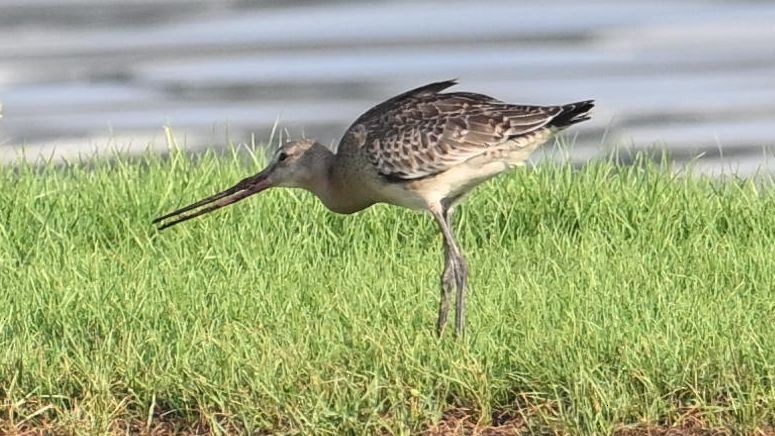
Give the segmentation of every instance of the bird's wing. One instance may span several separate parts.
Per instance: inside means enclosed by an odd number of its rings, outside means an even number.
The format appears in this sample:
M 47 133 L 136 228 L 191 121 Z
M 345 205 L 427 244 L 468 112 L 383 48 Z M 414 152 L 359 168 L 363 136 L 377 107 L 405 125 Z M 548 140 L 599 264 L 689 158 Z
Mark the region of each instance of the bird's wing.
M 364 113 L 355 120 L 348 130 L 349 131 L 355 126 L 378 118 L 383 114 L 390 113 L 403 106 L 424 98 L 429 98 L 434 96 L 446 89 L 457 84 L 456 78 L 451 80 L 436 82 L 428 84 L 422 86 L 405 92 L 389 99 L 373 107 Z
M 402 94 L 379 105 L 362 115 L 348 130 L 380 174 L 392 179 L 409 180 L 421 178 L 439 173 L 485 152 L 489 148 L 545 127 L 564 109 L 559 106 L 524 106 L 510 105 L 487 96 L 471 93 L 438 93 L 455 82 L 439 82 Z

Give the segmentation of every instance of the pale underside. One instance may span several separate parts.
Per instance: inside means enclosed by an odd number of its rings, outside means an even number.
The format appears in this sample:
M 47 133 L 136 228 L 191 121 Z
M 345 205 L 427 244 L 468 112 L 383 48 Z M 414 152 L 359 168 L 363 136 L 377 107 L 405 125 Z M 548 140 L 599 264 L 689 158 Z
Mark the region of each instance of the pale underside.
M 551 129 L 542 129 L 537 132 L 517 138 L 487 149 L 487 151 L 460 163 L 440 173 L 431 176 L 399 183 L 376 182 L 379 186 L 368 186 L 378 193 L 379 202 L 389 203 L 412 209 L 430 209 L 438 205 L 453 206 L 478 185 L 502 173 L 522 165 L 531 153 L 551 136 Z

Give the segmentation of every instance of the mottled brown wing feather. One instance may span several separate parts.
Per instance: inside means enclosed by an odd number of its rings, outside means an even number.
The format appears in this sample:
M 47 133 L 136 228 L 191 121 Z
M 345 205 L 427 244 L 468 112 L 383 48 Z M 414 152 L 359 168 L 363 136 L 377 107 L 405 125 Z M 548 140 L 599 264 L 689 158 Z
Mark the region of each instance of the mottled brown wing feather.
M 440 93 L 456 83 L 454 79 L 422 86 L 403 93 L 372 108 L 362 115 L 347 129 L 338 150 L 344 153 L 363 153 L 379 173 L 392 180 L 412 180 L 440 173 L 483 153 L 489 149 L 542 129 L 558 130 L 589 118 L 587 112 L 595 105 L 591 100 L 560 106 L 522 106 L 509 104 L 485 95 L 466 92 Z
M 438 93 L 456 82 L 446 81 L 427 85 L 397 96 L 373 108 L 360 117 L 348 131 L 366 154 L 379 173 L 391 179 L 406 180 L 417 179 L 439 173 L 483 153 L 488 149 L 547 126 L 564 108 L 560 106 L 524 106 L 510 105 L 484 95 L 471 93 Z
M 371 121 L 383 114 L 390 113 L 404 105 L 411 102 L 415 99 L 426 97 L 432 97 L 444 90 L 457 84 L 457 79 L 431 83 L 405 92 L 389 99 L 373 107 L 357 118 L 348 129 L 348 133 L 353 127 L 365 122 Z

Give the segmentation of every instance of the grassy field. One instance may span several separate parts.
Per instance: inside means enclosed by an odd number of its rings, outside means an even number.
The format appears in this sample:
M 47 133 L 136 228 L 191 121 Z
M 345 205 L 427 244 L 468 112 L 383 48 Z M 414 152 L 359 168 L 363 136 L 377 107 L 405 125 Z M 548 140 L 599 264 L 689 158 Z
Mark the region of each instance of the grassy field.
M 243 154 L 190 156 L 177 152 L 168 157 L 123 158 L 87 166 L 0 167 L 0 432 L 36 428 L 79 433 L 167 430 L 363 433 L 407 433 L 463 425 L 454 419 L 468 416 L 467 426 L 505 424 L 536 431 L 604 434 L 647 425 L 717 427 L 736 432 L 770 428 L 775 418 L 775 193 L 746 180 L 719 181 L 679 175 L 647 163 L 626 167 L 603 161 L 578 170 L 567 165 L 548 163 L 509 174 L 480 189 L 459 210 L 457 227 L 471 267 L 468 334 L 463 341 L 434 336 L 441 257 L 441 237 L 429 216 L 381 205 L 349 218 L 328 213 L 310 194 L 278 189 L 214 214 L 159 233 L 149 224 L 154 216 L 227 186 L 260 168 L 260 160 Z

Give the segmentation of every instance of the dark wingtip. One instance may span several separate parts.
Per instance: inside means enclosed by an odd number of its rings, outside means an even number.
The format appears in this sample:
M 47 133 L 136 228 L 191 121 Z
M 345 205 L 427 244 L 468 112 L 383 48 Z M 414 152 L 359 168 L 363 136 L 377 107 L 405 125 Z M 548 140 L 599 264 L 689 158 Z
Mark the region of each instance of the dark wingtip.
M 568 104 L 561 106 L 561 110 L 552 120 L 549 124 L 554 127 L 562 129 L 577 123 L 591 119 L 590 110 L 595 107 L 595 100 L 586 100 Z
M 444 90 L 457 84 L 458 82 L 457 77 L 452 79 L 437 82 L 433 82 L 405 92 L 395 97 L 390 100 L 397 100 L 404 97 L 414 95 L 437 94 Z

